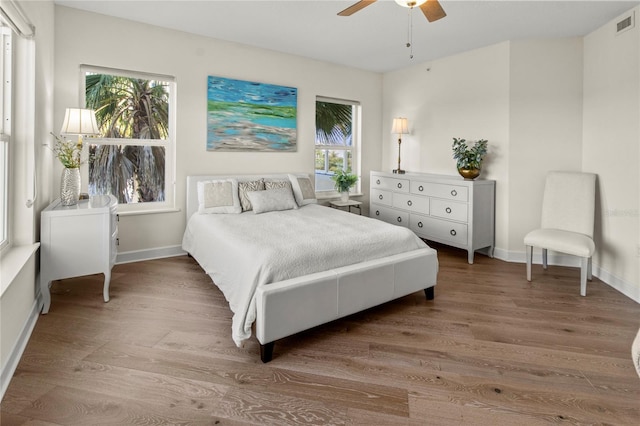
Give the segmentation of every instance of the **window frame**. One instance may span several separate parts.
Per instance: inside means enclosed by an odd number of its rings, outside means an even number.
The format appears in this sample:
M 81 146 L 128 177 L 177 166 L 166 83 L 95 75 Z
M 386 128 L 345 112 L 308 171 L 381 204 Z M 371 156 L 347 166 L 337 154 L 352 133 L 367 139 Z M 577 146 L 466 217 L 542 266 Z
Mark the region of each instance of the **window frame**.
M 11 228 L 12 221 L 11 219 L 12 213 L 9 207 L 11 194 L 9 182 L 13 181 L 12 174 L 12 154 L 11 145 L 13 116 L 12 118 L 13 103 L 12 99 L 13 93 L 13 30 L 5 24 L 4 20 L 0 18 L 0 35 L 2 47 L 2 51 L 0 55 L 0 77 L 2 80 L 2 99 L 0 99 L 0 161 L 4 164 L 0 164 L 0 199 L 2 214 L 0 217 L 0 251 L 11 246 L 12 233 Z
M 175 178 L 176 174 L 176 159 L 177 87 L 176 78 L 173 76 L 147 72 L 120 69 L 84 64 L 80 64 L 80 81 L 81 105 L 86 106 L 86 77 L 87 73 L 105 74 L 138 79 L 162 81 L 169 85 L 169 114 L 167 139 L 162 140 L 156 139 L 111 138 L 93 137 L 84 138 L 85 147 L 82 151 L 88 150 L 88 145 L 127 145 L 160 146 L 165 147 L 165 201 L 118 204 L 118 213 L 125 215 L 171 212 L 177 211 L 176 204 Z M 87 161 L 81 167 L 81 173 L 84 181 L 89 183 L 89 167 Z
M 361 136 L 362 115 L 360 102 L 351 100 L 320 96 L 316 96 L 315 103 L 315 107 L 320 102 L 340 104 L 352 106 L 352 125 L 351 146 L 318 144 L 315 138 L 315 124 L 314 127 L 314 148 L 313 152 L 314 168 L 314 179 L 316 176 L 315 161 L 316 151 L 325 149 L 339 151 L 351 152 L 351 173 L 356 174 L 358 177 L 356 184 L 350 191 L 351 195 L 361 193 L 361 170 L 360 166 L 361 162 Z M 333 198 L 341 196 L 339 192 L 334 188 L 330 190 L 316 190 L 316 198 Z

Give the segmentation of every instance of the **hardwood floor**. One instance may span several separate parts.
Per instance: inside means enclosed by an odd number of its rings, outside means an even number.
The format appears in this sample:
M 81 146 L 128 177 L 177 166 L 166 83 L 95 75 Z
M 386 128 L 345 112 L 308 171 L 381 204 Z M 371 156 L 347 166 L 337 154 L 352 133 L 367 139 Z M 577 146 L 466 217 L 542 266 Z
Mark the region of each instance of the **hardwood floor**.
M 433 244 L 439 251 L 440 270 L 435 300 L 426 301 L 424 291 L 276 342 L 273 362 L 261 364 L 257 341 L 253 338 L 245 349 L 237 349 L 231 339 L 231 314 L 225 299 L 192 258 L 181 257 L 119 265 L 113 269 L 110 303 L 102 302 L 102 275 L 54 282 L 50 313 L 40 319 L 2 402 L 0 422 L 3 426 L 15 425 L 174 424 L 186 425 L 305 424 L 330 425 L 495 425 L 578 424 L 640 425 L 640 380 L 631 363 L 630 346 L 640 323 L 640 306 L 596 279 L 588 284 L 587 297 L 579 296 L 579 269 L 534 266 L 532 284 L 525 280 L 525 267 L 477 255 L 475 265 L 466 264 L 466 252 Z

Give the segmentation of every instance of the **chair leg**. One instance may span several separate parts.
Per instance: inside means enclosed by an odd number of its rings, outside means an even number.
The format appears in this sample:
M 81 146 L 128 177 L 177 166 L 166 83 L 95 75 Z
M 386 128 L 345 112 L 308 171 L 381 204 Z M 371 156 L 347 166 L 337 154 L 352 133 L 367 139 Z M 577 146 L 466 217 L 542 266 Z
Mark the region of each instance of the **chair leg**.
M 542 251 L 542 258 L 543 268 L 546 270 L 548 267 L 547 254 L 547 249 L 543 248 Z
M 526 271 L 527 281 L 531 282 L 532 278 L 532 273 L 531 271 L 532 267 L 533 247 L 528 245 L 526 247 Z
M 586 258 L 581 258 L 581 267 L 580 292 L 581 296 L 586 296 L 587 274 L 588 276 L 589 263 L 590 259 L 585 257 Z
M 592 281 L 592 258 L 590 257 L 588 261 L 587 279 L 590 281 Z

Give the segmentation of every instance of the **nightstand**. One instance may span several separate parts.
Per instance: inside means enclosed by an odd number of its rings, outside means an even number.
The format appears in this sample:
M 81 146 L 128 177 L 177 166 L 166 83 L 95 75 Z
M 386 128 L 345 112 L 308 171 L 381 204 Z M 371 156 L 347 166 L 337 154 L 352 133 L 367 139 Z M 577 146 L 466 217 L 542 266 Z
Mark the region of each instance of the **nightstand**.
M 50 286 L 52 281 L 62 279 L 99 273 L 104 273 L 103 297 L 105 302 L 109 302 L 109 287 L 112 268 L 115 262 L 118 230 L 117 225 L 117 199 L 111 195 L 92 196 L 89 200 L 81 200 L 74 206 L 62 206 L 58 198 L 41 212 L 41 232 L 40 285 L 44 304 L 42 314 L 48 313 L 50 306 Z
M 361 214 L 361 208 L 362 202 L 354 200 L 340 201 L 342 200 L 335 200 L 329 202 L 330 206 L 334 208 L 340 208 L 338 209 L 346 208 L 350 213 L 352 208 L 354 208 L 354 207 L 358 209 L 358 214 L 362 215 Z

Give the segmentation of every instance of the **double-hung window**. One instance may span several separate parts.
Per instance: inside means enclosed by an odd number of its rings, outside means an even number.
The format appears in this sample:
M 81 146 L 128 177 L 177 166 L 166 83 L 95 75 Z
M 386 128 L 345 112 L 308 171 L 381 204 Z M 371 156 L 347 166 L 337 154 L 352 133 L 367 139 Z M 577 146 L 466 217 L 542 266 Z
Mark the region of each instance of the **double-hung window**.
M 175 79 L 169 76 L 83 65 L 81 68 L 86 108 L 95 110 L 101 137 L 84 139 L 89 144 L 88 169 L 88 190 L 90 195 L 103 194 L 114 194 L 118 199 L 120 212 L 148 212 L 175 208 L 174 201 L 176 86 Z
M 0 52 L 0 76 L 1 80 L 0 113 L 0 222 L 0 249 L 8 245 L 9 241 L 9 197 L 8 184 L 9 180 L 10 154 L 11 123 L 12 93 L 12 31 L 8 26 L 4 26 L 0 19 L 0 36 L 2 44 L 2 52 Z
M 334 181 L 330 179 L 338 169 L 354 174 L 359 175 L 359 163 L 360 107 L 359 102 L 318 97 L 316 101 L 315 169 L 315 184 L 316 192 L 320 194 L 324 193 L 329 195 L 335 192 Z M 359 180 L 354 191 L 359 192 Z

